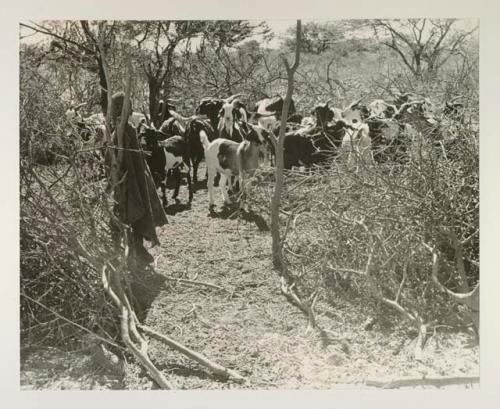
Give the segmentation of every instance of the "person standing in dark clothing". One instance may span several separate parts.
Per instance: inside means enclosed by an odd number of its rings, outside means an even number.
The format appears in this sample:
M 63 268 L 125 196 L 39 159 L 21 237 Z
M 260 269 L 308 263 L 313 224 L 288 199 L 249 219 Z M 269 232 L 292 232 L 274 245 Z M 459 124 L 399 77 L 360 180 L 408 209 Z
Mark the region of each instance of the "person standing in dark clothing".
M 156 227 L 169 223 L 158 196 L 154 182 L 139 145 L 135 129 L 127 122 L 133 110 L 129 103 L 129 110 L 125 114 L 127 118 L 123 135 L 123 153 L 121 166 L 117 180 L 121 181 L 120 185 L 115 191 L 115 205 L 114 212 L 121 222 L 131 227 L 132 234 L 129 240 L 130 247 L 135 256 L 136 260 L 142 264 L 148 264 L 152 262 L 153 258 L 144 246 L 144 239 L 155 245 L 160 244 L 156 232 Z M 117 132 L 121 119 L 125 96 L 123 92 L 119 92 L 112 95 L 111 114 L 111 126 L 113 130 L 113 145 L 117 147 Z

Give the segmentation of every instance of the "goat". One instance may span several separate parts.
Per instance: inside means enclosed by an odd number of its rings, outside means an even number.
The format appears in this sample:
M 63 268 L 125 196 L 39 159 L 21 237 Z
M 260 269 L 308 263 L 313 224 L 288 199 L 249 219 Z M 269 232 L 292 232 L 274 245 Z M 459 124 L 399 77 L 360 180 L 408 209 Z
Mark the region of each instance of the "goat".
M 257 101 L 254 106 L 254 109 L 251 113 L 251 117 L 256 120 L 261 127 L 269 131 L 276 127 L 280 120 L 284 104 L 284 100 L 281 96 L 277 95 L 271 98 L 267 98 Z M 287 122 L 291 122 L 300 123 L 302 117 L 296 113 L 295 102 L 291 98 L 288 114 Z
M 198 178 L 197 179 L 198 168 L 200 163 L 204 157 L 204 149 L 202 143 L 202 135 L 205 135 L 209 142 L 215 140 L 215 132 L 208 120 L 204 120 L 200 118 L 193 118 L 186 124 L 185 138 L 188 147 L 189 155 L 193 169 L 193 182 L 197 184 Z
M 208 179 L 209 209 L 212 210 L 214 205 L 214 180 L 217 173 L 221 175 L 219 185 L 221 188 L 225 205 L 230 204 L 230 200 L 226 184 L 228 180 L 233 176 L 237 176 L 239 181 L 241 191 L 243 196 L 245 189 L 245 182 L 246 176 L 253 173 L 258 167 L 259 159 L 260 145 L 265 142 L 268 132 L 259 126 L 238 121 L 234 125 L 237 130 L 241 129 L 244 140 L 240 143 L 219 137 L 210 143 L 206 134 L 202 134 L 201 138 L 205 153 L 208 175 Z
M 314 107 L 315 108 L 311 111 L 311 115 L 316 121 L 317 126 L 321 127 L 325 126 L 330 122 L 334 120 L 338 120 L 342 117 L 340 109 L 330 107 L 329 104 L 332 99 L 330 99 L 324 103 L 320 103 Z M 311 119 L 308 119 L 306 121 L 310 123 Z
M 222 107 L 219 112 L 219 122 L 217 128 L 219 133 L 219 137 L 230 139 L 237 142 L 241 142 L 243 139 L 243 135 L 239 132 L 240 128 L 235 126 L 237 120 L 241 120 L 246 123 L 248 121 L 247 114 L 245 107 L 237 98 L 246 94 L 235 94 L 224 100 Z
M 75 122 L 83 119 L 80 112 L 79 112 L 81 108 L 87 104 L 85 102 L 75 106 L 70 106 L 66 112 L 65 113 L 66 119 L 70 122 Z
M 180 190 L 181 176 L 180 169 L 183 164 L 188 168 L 187 177 L 187 181 L 189 193 L 189 203 L 191 203 L 193 198 L 193 193 L 190 172 L 190 163 L 187 145 L 183 137 L 179 135 L 169 137 L 152 126 L 142 126 L 140 130 L 140 137 L 147 150 L 151 152 L 146 158 L 146 160 L 156 185 L 161 187 L 162 195 L 163 206 L 167 206 L 166 189 L 166 179 L 168 171 L 172 169 L 176 182 L 172 198 L 176 199 Z
M 69 108 L 65 113 L 66 118 L 70 124 L 72 128 L 68 134 L 79 145 L 81 149 L 90 148 L 101 148 L 104 143 L 106 133 L 105 120 L 103 114 L 94 114 L 86 118 L 82 117 L 80 110 L 87 103 L 83 103 Z M 82 163 L 82 172 L 85 178 L 92 178 L 97 174 L 96 178 L 101 179 L 105 176 L 104 161 L 104 149 L 98 149 L 87 152 L 80 156 Z
M 316 147 L 314 146 L 312 138 L 297 132 L 285 133 L 283 142 L 284 150 L 283 148 L 284 169 L 292 169 L 293 166 L 309 166 L 315 163 L 315 155 L 317 151 Z
M 356 165 L 358 168 L 361 161 L 365 166 L 373 164 L 373 155 L 371 149 L 371 139 L 369 135 L 369 129 L 368 124 L 364 123 L 354 129 L 348 129 L 342 141 L 341 149 L 343 154 L 347 156 L 347 165 L 349 166 Z
M 294 166 L 304 166 L 308 167 L 314 164 L 327 164 L 330 159 L 336 154 L 341 145 L 345 132 L 345 123 L 338 121 L 336 124 L 327 126 L 322 129 L 317 127 L 312 123 L 308 126 L 289 132 L 284 135 L 284 169 L 290 169 Z
M 160 132 L 168 137 L 170 137 L 176 135 L 184 135 L 186 130 L 185 126 L 179 119 L 174 117 L 170 117 L 170 118 L 164 121 L 161 125 L 159 129 Z
M 149 121 L 147 117 L 142 113 L 136 112 L 132 112 L 128 120 L 131 124 L 133 127 L 137 129 L 141 123 L 146 123 Z
M 153 116 L 153 122 L 157 123 L 158 122 L 163 122 L 167 120 L 171 117 L 170 111 L 175 111 L 176 107 L 171 103 L 179 102 L 179 99 L 168 98 L 164 99 L 160 99 L 157 104 L 156 113 L 151 113 Z M 163 112 L 165 109 L 165 113 Z
M 209 141 L 215 140 L 215 132 L 208 119 L 204 114 L 200 114 L 198 113 L 190 117 L 185 117 L 174 111 L 168 111 L 172 118 L 166 121 L 162 126 L 168 128 L 166 132 L 177 123 L 177 125 L 184 136 L 188 146 L 189 157 L 193 166 L 193 180 L 195 184 L 198 180 L 197 176 L 199 163 L 200 163 L 204 156 L 204 150 L 201 141 L 201 136 L 203 132 L 206 135 Z M 169 120 L 171 125 L 166 126 Z
M 195 113 L 198 115 L 202 115 L 206 116 L 209 120 L 213 129 L 216 130 L 218 127 L 220 111 L 225 101 L 219 98 L 209 97 L 204 97 L 200 102 L 200 103 L 196 109 Z

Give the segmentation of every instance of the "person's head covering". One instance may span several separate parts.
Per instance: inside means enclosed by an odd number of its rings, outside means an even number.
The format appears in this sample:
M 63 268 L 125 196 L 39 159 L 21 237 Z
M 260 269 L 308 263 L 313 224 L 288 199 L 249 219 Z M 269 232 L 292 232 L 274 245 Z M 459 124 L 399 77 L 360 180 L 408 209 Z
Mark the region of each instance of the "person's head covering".
M 125 99 L 125 95 L 124 92 L 120 91 L 121 92 L 116 92 L 112 97 L 111 106 L 112 104 L 111 111 L 111 118 L 114 123 L 118 117 L 121 116 L 122 111 Z M 129 106 L 129 112 L 127 116 L 127 117 L 131 115 L 132 109 L 130 103 Z

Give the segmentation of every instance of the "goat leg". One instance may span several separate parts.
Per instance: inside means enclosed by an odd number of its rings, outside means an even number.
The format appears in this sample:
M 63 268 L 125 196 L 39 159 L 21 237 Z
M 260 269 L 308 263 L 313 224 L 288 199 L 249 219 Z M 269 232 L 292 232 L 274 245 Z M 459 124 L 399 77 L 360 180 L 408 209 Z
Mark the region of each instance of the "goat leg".
M 198 158 L 193 158 L 191 155 L 191 160 L 190 162 L 186 162 L 187 164 L 191 163 L 192 166 L 193 164 L 193 182 L 196 183 L 198 182 L 198 166 L 200 162 Z M 191 169 L 188 170 L 191 172 Z M 189 169 L 189 166 L 188 167 Z
M 216 186 L 220 186 L 220 182 L 221 176 L 219 173 L 217 173 L 214 180 L 214 185 Z
M 214 192 L 213 193 L 214 188 L 214 180 L 216 175 L 214 174 L 216 173 L 215 169 L 214 169 L 207 167 L 207 185 L 209 197 L 209 209 L 211 209 L 214 205 L 214 196 L 213 198 Z
M 221 188 L 224 200 L 224 204 L 226 205 L 230 205 L 231 204 L 231 200 L 228 193 L 228 184 L 231 180 L 229 176 L 228 178 L 225 174 L 220 174 L 219 188 L 220 187 Z
M 198 181 L 197 175 L 198 171 L 199 162 L 201 162 L 197 159 L 193 159 L 192 161 L 193 169 L 193 182 L 196 184 Z M 189 176 L 189 171 L 188 174 Z
M 164 179 L 161 183 L 160 181 L 160 186 L 162 194 L 162 201 L 163 207 L 167 207 L 168 203 L 168 201 L 166 195 L 166 183 Z
M 192 184 L 191 177 L 190 173 L 191 171 L 190 167 L 188 167 L 187 176 L 187 180 L 189 196 L 189 203 L 191 203 L 193 198 L 193 189 Z M 196 173 L 195 174 L 196 176 Z
M 180 187 L 181 179 L 180 165 L 173 170 L 173 172 L 175 179 L 175 187 L 174 192 L 172 196 L 173 199 L 177 199 Z

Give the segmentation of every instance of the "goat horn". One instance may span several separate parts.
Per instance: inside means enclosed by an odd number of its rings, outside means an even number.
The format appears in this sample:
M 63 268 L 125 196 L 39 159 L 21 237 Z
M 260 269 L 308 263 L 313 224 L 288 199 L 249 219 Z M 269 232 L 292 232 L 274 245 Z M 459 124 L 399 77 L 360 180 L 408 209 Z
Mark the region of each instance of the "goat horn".
M 260 117 L 267 117 L 274 116 L 276 115 L 276 111 L 272 111 L 274 112 L 265 113 L 261 113 L 255 112 L 255 114 L 257 118 Z
M 213 96 L 205 96 L 201 98 L 200 101 L 200 102 L 202 101 L 214 99 L 219 99 L 219 97 Z
M 178 102 L 182 100 L 179 98 L 165 98 L 165 101 L 170 102 Z
M 330 102 L 334 100 L 334 98 L 331 98 L 325 102 L 325 106 L 329 104 Z
M 85 105 L 87 105 L 87 102 L 82 102 L 84 103 L 79 104 L 74 107 L 75 112 L 76 111 Z
M 235 94 L 227 98 L 226 101 L 227 103 L 231 103 L 238 97 L 243 96 L 247 96 L 248 94 L 241 93 L 239 94 Z
M 417 104 L 425 102 L 424 100 L 420 100 L 416 101 L 408 102 L 402 104 L 399 109 L 400 110 L 397 110 L 393 117 L 402 112 L 406 107 Z
M 346 109 L 345 107 L 345 110 L 349 109 L 358 104 L 365 98 L 363 97 L 360 98 L 350 103 Z

